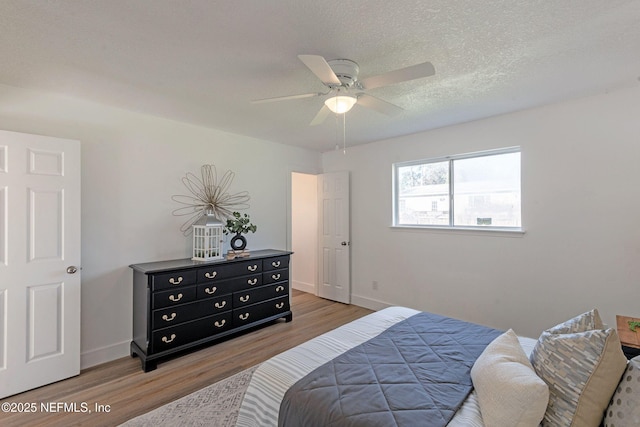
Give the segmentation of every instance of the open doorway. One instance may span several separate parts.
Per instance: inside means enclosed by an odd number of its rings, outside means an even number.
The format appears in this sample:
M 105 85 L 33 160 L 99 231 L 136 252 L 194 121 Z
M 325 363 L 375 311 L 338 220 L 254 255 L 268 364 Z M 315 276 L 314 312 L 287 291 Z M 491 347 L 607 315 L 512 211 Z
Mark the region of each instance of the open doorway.
M 318 214 L 317 175 L 291 172 L 291 250 L 293 250 L 291 272 L 292 288 L 317 295 L 317 282 L 318 272 L 317 268 L 318 252 Z
M 291 249 L 294 253 L 292 257 L 291 277 L 292 287 L 324 298 L 349 304 L 351 291 L 350 279 L 350 223 L 349 176 L 348 172 L 337 172 L 313 175 L 291 172 Z

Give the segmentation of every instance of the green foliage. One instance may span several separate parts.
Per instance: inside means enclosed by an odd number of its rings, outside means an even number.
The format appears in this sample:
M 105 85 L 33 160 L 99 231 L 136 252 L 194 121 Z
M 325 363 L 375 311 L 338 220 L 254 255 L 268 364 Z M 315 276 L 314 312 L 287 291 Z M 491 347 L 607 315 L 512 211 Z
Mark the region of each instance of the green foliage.
M 250 218 L 248 214 L 241 214 L 238 212 L 233 212 L 233 218 L 227 220 L 224 231 L 224 234 L 245 234 L 250 232 L 254 233 L 258 227 L 250 222 Z
M 639 327 L 640 327 L 640 321 L 628 321 L 629 327 L 631 331 L 636 332 L 636 328 Z

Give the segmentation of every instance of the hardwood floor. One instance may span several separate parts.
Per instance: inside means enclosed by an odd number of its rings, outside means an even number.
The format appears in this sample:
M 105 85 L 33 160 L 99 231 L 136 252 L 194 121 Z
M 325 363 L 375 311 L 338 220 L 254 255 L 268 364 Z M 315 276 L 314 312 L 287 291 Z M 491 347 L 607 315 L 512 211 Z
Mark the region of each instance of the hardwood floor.
M 243 370 L 316 336 L 370 313 L 371 310 L 322 299 L 306 293 L 294 290 L 292 296 L 293 321 L 289 323 L 280 320 L 275 323 L 217 344 L 158 363 L 157 369 L 148 373 L 142 372 L 139 359 L 127 357 L 81 371 L 79 376 L 10 397 L 0 401 L 18 405 L 35 404 L 35 413 L 8 413 L 0 410 L 0 426 L 114 426 Z M 78 412 L 65 412 L 64 404 L 69 409 L 75 403 Z M 49 408 L 49 412 L 42 410 L 42 404 Z M 85 408 L 91 411 L 82 412 Z

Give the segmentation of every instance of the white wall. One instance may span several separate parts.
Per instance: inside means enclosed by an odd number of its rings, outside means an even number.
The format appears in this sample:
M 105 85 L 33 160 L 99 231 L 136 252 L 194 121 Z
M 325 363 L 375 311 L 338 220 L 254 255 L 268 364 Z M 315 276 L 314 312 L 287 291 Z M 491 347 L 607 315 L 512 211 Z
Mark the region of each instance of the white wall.
M 640 89 L 636 88 L 375 143 L 322 155 L 323 171 L 351 170 L 352 218 L 351 222 L 353 302 L 370 307 L 401 304 L 503 328 L 513 327 L 520 334 L 535 336 L 544 328 L 596 306 L 608 323 L 615 324 L 614 314 L 640 315 L 637 300 L 640 271 L 640 230 L 638 226 L 640 169 L 636 164 L 640 158 Z M 189 256 L 189 241 L 177 230 L 183 221 L 170 214 L 177 207 L 169 196 L 186 191 L 179 180 L 187 171 L 196 172 L 203 163 L 215 163 L 222 172 L 228 168 L 236 172 L 233 190 L 248 190 L 252 196 L 249 212 L 259 232 L 248 235 L 250 249 L 287 247 L 291 225 L 287 220 L 291 194 L 291 172 L 320 173 L 320 156 L 309 151 L 74 100 L 0 85 L 0 129 L 70 138 L 82 141 L 82 359 L 84 367 L 127 355 L 131 332 L 131 263 Z M 391 163 L 515 145 L 522 146 L 522 179 L 524 236 L 513 238 L 483 234 L 391 230 Z M 375 279 L 380 285 L 376 292 L 371 285 Z
M 292 220 L 291 249 L 294 253 L 292 257 L 291 272 L 292 288 L 317 295 L 317 268 L 318 240 L 317 231 L 318 227 L 317 192 L 317 176 L 308 174 L 292 173 Z
M 319 173 L 320 155 L 310 151 L 226 133 L 71 99 L 0 85 L 0 129 L 81 140 L 82 197 L 82 366 L 86 367 L 128 354 L 132 325 L 132 273 L 128 265 L 141 262 L 190 257 L 190 240 L 178 230 L 184 218 L 172 216 L 171 211 L 180 206 L 171 200 L 172 194 L 187 194 L 180 180 L 188 172 L 199 173 L 201 164 L 212 163 L 218 167 L 219 176 L 228 169 L 237 173 L 231 191 L 248 191 L 251 197 L 249 213 L 258 231 L 247 236 L 249 249 L 273 248 L 286 250 L 289 243 L 288 213 L 291 171 Z
M 615 326 L 615 314 L 640 315 L 638 292 L 640 288 L 640 191 L 640 87 L 573 101 L 347 149 L 347 153 L 331 152 L 323 154 L 323 172 L 346 170 L 351 171 L 352 289 L 354 303 L 376 308 L 388 304 L 400 304 L 506 329 L 512 327 L 517 333 L 535 337 L 544 329 L 593 307 L 598 307 L 605 322 Z M 522 218 L 526 233 L 520 237 L 493 236 L 487 233 L 475 233 L 392 229 L 391 173 L 394 162 L 471 152 L 515 145 L 522 147 Z M 377 292 L 371 288 L 374 279 L 380 284 Z

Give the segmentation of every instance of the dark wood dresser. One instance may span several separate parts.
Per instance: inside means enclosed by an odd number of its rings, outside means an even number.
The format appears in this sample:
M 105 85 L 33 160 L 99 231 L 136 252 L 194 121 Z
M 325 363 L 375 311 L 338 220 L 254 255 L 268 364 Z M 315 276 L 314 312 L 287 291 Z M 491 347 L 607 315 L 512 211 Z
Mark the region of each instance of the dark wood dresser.
M 158 359 L 188 349 L 218 340 L 229 335 L 281 318 L 291 322 L 289 271 L 290 251 L 270 250 L 252 251 L 250 256 L 230 260 L 198 261 L 183 259 L 130 265 L 133 270 L 133 340 L 131 344 L 131 355 L 140 357 L 143 371 L 147 372 L 156 368 Z

